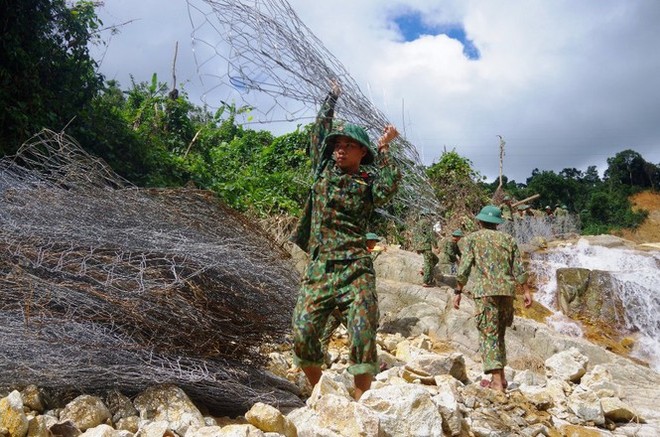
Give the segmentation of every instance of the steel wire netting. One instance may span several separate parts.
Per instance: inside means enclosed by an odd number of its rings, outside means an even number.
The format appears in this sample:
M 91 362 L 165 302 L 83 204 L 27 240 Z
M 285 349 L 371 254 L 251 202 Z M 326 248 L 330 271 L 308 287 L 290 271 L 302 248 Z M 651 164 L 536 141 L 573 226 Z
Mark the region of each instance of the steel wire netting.
M 338 81 L 343 91 L 336 108 L 336 117 L 365 127 L 373 143 L 381 135 L 384 127 L 390 123 L 382 112 L 366 97 L 343 65 L 323 44 L 300 19 L 288 3 L 282 0 L 187 0 L 190 21 L 193 29 L 191 34 L 198 73 L 205 91 L 203 99 L 211 108 L 231 99 L 237 99 L 252 108 L 251 115 L 256 122 L 268 124 L 286 121 L 311 122 L 319 106 L 329 90 L 332 80 Z M 427 178 L 416 146 L 401 136 L 391 145 L 391 154 L 404 176 L 399 190 L 393 202 L 401 206 L 399 214 L 418 214 L 421 210 L 440 213 L 441 207 Z
M 186 189 L 169 190 L 139 189 L 116 175 L 101 161 L 85 153 L 69 136 L 44 130 L 22 146 L 16 156 L 0 160 L 0 242 L 2 246 L 0 282 L 0 386 L 33 383 L 43 387 L 70 387 L 89 392 L 112 386 L 132 392 L 152 384 L 167 381 L 176 383 L 207 405 L 223 411 L 238 411 L 258 400 L 278 404 L 298 404 L 294 387 L 259 370 L 267 358 L 263 346 L 285 343 L 299 280 L 287 254 L 257 226 L 218 201 L 211 192 Z

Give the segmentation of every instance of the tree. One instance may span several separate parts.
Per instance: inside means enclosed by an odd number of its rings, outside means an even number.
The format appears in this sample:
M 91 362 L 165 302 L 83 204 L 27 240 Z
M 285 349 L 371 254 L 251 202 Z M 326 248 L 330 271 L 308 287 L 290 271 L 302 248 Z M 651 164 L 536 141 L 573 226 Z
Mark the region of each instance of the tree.
M 101 23 L 96 15 L 93 1 L 82 0 L 69 7 L 64 0 L 45 0 L 13 1 L 1 0 L 0 8 L 0 95 L 0 154 L 14 153 L 23 142 L 44 127 L 60 132 L 87 105 L 102 87 L 103 79 L 96 71 L 97 63 L 89 56 L 88 45 L 99 40 L 96 31 Z
M 608 167 L 604 174 L 605 178 L 614 184 L 626 185 L 630 187 L 634 187 L 647 188 L 653 185 L 649 177 L 647 169 L 647 163 L 638 152 L 629 149 L 618 153 L 613 157 L 607 159 Z
M 442 153 L 439 161 L 431 165 L 427 170 L 427 174 L 437 196 L 445 208 L 445 217 L 464 214 L 471 215 L 478 210 L 489 200 L 485 190 L 480 183 L 482 176 L 473 169 L 473 165 L 470 160 L 459 155 L 455 150 Z

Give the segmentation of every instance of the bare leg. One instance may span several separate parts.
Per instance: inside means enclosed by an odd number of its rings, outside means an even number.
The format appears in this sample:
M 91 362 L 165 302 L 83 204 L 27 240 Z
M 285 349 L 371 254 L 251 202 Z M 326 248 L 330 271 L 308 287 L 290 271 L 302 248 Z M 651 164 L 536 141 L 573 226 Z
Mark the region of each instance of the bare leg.
M 319 381 L 322 374 L 322 370 L 320 366 L 310 366 L 304 367 L 302 369 L 306 376 L 312 387 L 313 388 Z
M 491 379 L 490 388 L 503 392 L 507 391 L 506 390 L 506 382 L 504 373 L 504 369 L 494 369 L 491 373 Z
M 372 374 L 368 373 L 357 375 L 354 376 L 355 389 L 354 396 L 356 401 L 359 400 L 363 393 L 369 389 L 371 385 L 372 378 Z

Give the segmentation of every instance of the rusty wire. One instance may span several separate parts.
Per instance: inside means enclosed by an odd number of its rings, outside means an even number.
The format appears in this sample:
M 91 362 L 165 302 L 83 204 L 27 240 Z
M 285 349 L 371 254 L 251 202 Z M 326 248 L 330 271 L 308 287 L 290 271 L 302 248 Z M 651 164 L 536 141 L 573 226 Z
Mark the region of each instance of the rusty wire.
M 286 341 L 299 278 L 283 251 L 255 225 L 218 201 L 212 193 L 199 190 L 140 190 L 114 174 L 104 163 L 87 154 L 68 136 L 44 130 L 24 145 L 14 157 L 0 160 L 0 358 L 0 384 L 35 383 L 41 386 L 73 385 L 83 391 L 110 385 L 135 389 L 168 379 L 195 392 L 199 400 L 220 407 L 247 404 L 259 399 L 272 403 L 295 403 L 293 394 L 272 389 L 272 380 L 259 370 L 265 359 L 261 347 Z
M 302 121 L 310 122 L 328 91 L 332 80 L 339 81 L 343 94 L 336 107 L 336 117 L 365 127 L 373 142 L 380 136 L 384 127 L 390 123 L 382 112 L 367 98 L 342 64 L 305 25 L 285 0 L 187 0 L 190 20 L 193 27 L 192 35 L 196 63 L 200 78 L 205 88 L 205 102 L 214 108 L 229 95 L 236 96 L 252 109 L 250 114 L 256 122 L 266 123 Z M 417 148 L 404 138 L 398 138 L 391 146 L 392 156 L 405 175 L 394 201 L 404 208 L 396 208 L 399 214 L 417 214 L 422 210 L 440 214 L 441 207 L 427 178 Z

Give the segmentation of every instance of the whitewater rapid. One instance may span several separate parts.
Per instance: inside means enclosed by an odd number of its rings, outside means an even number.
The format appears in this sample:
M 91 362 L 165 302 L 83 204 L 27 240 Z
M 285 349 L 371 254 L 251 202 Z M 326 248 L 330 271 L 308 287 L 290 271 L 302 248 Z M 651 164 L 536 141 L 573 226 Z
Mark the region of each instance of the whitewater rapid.
M 535 298 L 539 302 L 556 313 L 547 320 L 548 325 L 560 332 L 574 336 L 581 336 L 582 332 L 580 324 L 561 314 L 556 303 L 556 292 L 557 288 L 556 269 L 569 267 L 608 271 L 614 280 L 616 290 L 625 308 L 625 327 L 636 334 L 636 341 L 632 355 L 646 362 L 656 370 L 660 370 L 660 251 L 644 252 L 621 248 L 609 248 L 590 244 L 586 239 L 580 239 L 577 243 L 549 250 L 542 254 L 534 254 L 530 260 L 530 269 L 537 275 L 539 286 Z

